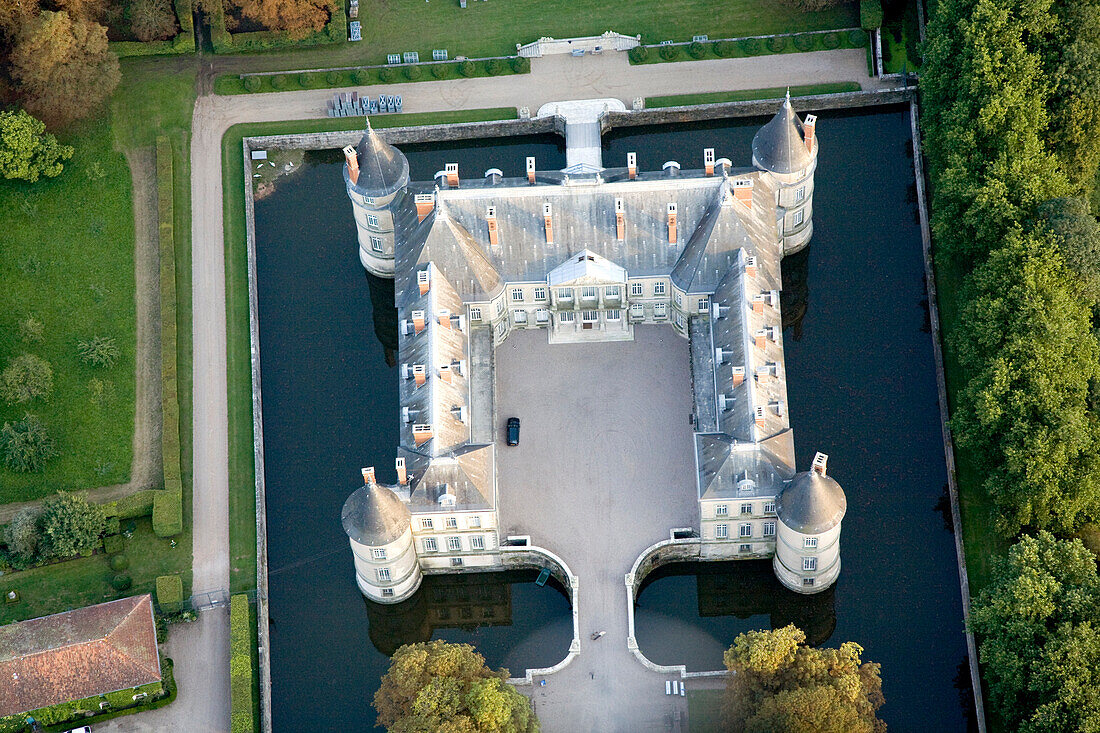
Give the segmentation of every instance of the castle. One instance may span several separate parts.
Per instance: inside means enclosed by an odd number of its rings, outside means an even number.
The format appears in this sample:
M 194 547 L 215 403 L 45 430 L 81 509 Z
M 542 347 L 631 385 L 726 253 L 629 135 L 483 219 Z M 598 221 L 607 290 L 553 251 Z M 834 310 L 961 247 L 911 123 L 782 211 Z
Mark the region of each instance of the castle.
M 493 351 L 516 329 L 546 329 L 550 344 L 633 340 L 635 328 L 670 328 L 690 342 L 698 524 L 694 527 L 707 559 L 770 558 L 781 584 L 797 593 L 817 593 L 833 585 L 840 571 L 839 540 L 846 502 L 843 490 L 827 472 L 827 456 L 818 452 L 808 471 L 796 472 L 793 437 L 788 417 L 780 310 L 781 258 L 806 246 L 812 234 L 812 207 L 818 148 L 814 115 L 799 119 L 788 97 L 774 118 L 760 129 L 752 141 L 752 168 L 737 169 L 709 148 L 703 151 L 701 170 L 684 170 L 672 160 L 659 172 L 640 172 L 632 152 L 621 169 L 580 161 L 560 171 L 540 171 L 528 157 L 525 178 L 506 178 L 495 168 L 478 181 L 461 180 L 457 164 L 448 164 L 429 185 L 411 183 L 407 158 L 369 127 L 357 147 L 347 146 L 344 175 L 358 230 L 360 261 L 374 275 L 394 278 L 398 314 L 401 429 L 396 485 L 380 485 L 372 468 L 363 469 L 364 483 L 345 502 L 341 518 L 351 544 L 358 587 L 369 600 L 391 604 L 411 597 L 425 573 L 501 569 L 497 498 L 512 487 L 498 485 L 495 455 L 503 448 L 505 415 L 495 415 Z

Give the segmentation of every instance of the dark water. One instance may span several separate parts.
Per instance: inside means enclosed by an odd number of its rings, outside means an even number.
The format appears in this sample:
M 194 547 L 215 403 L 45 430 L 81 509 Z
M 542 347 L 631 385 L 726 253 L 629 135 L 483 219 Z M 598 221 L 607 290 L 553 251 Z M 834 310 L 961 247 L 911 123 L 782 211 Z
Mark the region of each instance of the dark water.
M 946 482 L 912 186 L 908 117 L 903 110 L 869 114 L 824 113 L 818 127 L 822 144 L 815 197 L 815 238 L 806 253 L 786 259 L 783 303 L 789 399 L 800 465 L 806 466 L 816 449 L 830 454 L 830 472 L 842 482 L 850 502 L 842 540 L 844 568 L 835 589 L 807 601 L 778 587 L 766 562 L 672 566 L 652 575 L 638 599 L 638 641 L 652 660 L 702 669 L 720 668 L 722 652 L 740 631 L 796 623 L 818 644 L 861 643 L 867 659 L 882 663 L 887 706 L 880 712 L 893 731 L 964 730 L 964 714 L 954 682 L 965 653 L 953 544 L 935 507 Z M 374 722 L 370 701 L 391 651 L 401 643 L 433 637 L 475 643 L 491 664 L 514 669 L 552 664 L 564 657 L 571 634 L 568 604 L 560 589 L 536 588 L 529 573 L 466 576 L 466 585 L 430 578 L 414 600 L 396 607 L 367 606 L 354 585 L 350 553 L 339 523 L 340 506 L 359 480 L 358 467 L 375 464 L 383 481 L 392 481 L 398 419 L 396 385 L 382 342 L 395 346 L 390 283 L 366 279 L 356 257 L 355 233 L 336 155 L 322 154 L 256 207 L 272 617 L 273 716 L 276 731 L 362 729 Z M 762 120 L 614 132 L 605 143 L 605 164 L 622 165 L 627 151 L 638 151 L 641 169 L 656 169 L 672 158 L 687 168 L 700 167 L 704 146 L 742 166 L 749 162 L 751 138 Z M 447 162 L 459 161 L 462 177 L 480 177 L 487 167 L 522 176 L 525 156 L 535 155 L 542 170 L 565 165 L 559 138 L 544 138 L 449 146 L 406 146 L 414 180 L 427 180 Z

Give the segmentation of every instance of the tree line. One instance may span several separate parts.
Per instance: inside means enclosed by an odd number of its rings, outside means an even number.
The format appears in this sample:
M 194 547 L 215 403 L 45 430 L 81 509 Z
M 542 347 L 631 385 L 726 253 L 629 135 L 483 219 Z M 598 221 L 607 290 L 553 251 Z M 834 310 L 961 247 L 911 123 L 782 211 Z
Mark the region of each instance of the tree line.
M 989 586 L 974 603 L 971 625 L 979 637 L 979 654 L 992 711 L 1009 730 L 1054 732 L 1100 729 L 1100 703 L 1093 678 L 1100 658 L 1100 631 L 1096 626 L 1096 560 L 1073 535 L 1100 516 L 1100 353 L 1097 337 L 1100 309 L 1100 227 L 1091 209 L 1100 157 L 1100 5 L 1096 0 L 940 0 L 928 25 L 921 79 L 922 123 L 932 185 L 932 227 L 940 281 L 959 288 L 948 296 L 959 302 L 957 325 L 945 337 L 962 370 L 962 384 L 953 397 L 951 428 L 957 445 L 968 453 L 994 510 L 991 518 L 1002 537 L 1020 540 L 996 566 Z

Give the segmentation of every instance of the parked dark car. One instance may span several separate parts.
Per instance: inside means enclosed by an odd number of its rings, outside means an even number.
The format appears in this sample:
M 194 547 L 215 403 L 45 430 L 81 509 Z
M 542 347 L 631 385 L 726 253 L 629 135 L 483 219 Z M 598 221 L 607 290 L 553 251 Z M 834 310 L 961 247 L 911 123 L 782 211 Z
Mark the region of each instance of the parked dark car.
M 507 421 L 507 446 L 516 446 L 519 444 L 520 428 L 520 421 L 518 417 L 510 417 Z

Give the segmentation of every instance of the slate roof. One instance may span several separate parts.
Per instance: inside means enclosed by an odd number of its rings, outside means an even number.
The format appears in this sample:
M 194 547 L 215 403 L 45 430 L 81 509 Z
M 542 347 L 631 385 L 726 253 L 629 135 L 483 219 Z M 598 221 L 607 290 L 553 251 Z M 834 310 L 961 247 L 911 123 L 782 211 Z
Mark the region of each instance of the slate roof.
M 495 504 L 495 450 L 493 445 L 469 445 L 443 456 L 431 457 L 406 448 L 399 449 L 399 455 L 405 457 L 410 483 L 410 505 L 415 512 L 481 510 L 492 509 Z M 454 497 L 454 504 L 443 505 L 439 500 L 445 493 Z
M 787 97 L 774 117 L 757 132 L 752 142 L 753 159 L 762 167 L 775 173 L 786 174 L 804 169 L 812 162 L 813 158 L 804 141 L 801 122 L 791 105 L 788 91 Z
M 162 680 L 151 597 L 147 594 L 86 607 L 63 613 L 0 626 L 0 717 L 18 714 L 49 706 L 152 683 Z
M 778 496 L 776 509 L 777 515 L 784 525 L 802 534 L 819 534 L 835 527 L 840 523 L 846 511 L 846 497 L 839 484 L 832 477 L 814 470 L 798 474 Z
M 383 140 L 371 127 L 368 119 L 366 132 L 356 148 L 360 170 L 358 178 L 352 188 L 358 193 L 367 196 L 379 196 L 388 194 L 408 183 L 409 173 L 409 165 L 406 157 L 393 146 Z M 345 165 L 345 178 L 347 174 Z
M 351 539 L 360 544 L 370 546 L 381 546 L 396 541 L 410 526 L 410 511 L 391 489 L 376 483 L 362 486 L 352 493 L 345 502 L 342 511 L 342 526 Z

